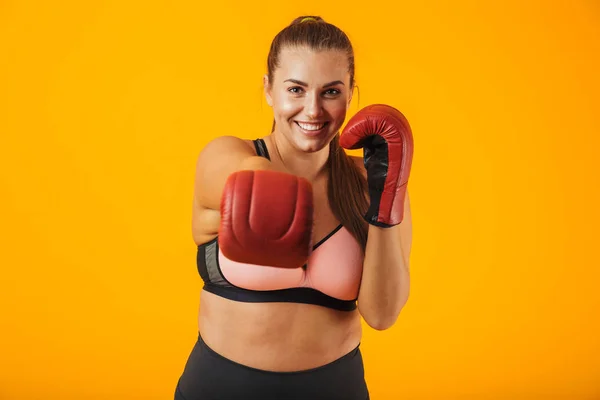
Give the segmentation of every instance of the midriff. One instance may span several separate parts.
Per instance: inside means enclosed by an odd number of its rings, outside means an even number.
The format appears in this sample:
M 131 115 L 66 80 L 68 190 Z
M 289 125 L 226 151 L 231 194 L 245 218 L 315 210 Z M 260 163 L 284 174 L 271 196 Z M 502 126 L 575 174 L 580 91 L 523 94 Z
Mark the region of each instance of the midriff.
M 202 290 L 200 300 L 199 323 L 199 331 L 206 344 L 217 353 L 237 363 L 262 370 L 282 372 L 300 371 L 319 367 L 336 360 L 356 348 L 360 342 L 362 334 L 362 328 L 358 311 L 341 311 L 314 305 L 294 303 L 248 303 L 232 301 Z

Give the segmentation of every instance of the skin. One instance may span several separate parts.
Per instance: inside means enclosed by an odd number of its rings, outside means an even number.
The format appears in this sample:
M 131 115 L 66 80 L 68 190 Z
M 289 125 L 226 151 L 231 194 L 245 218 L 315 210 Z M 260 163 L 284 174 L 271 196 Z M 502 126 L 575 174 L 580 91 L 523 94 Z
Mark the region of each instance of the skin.
M 357 310 L 346 312 L 313 305 L 289 303 L 247 303 L 230 301 L 202 290 L 199 317 L 199 330 L 206 343 L 218 353 L 231 360 L 255 368 L 271 371 L 296 371 L 318 367 L 338 359 L 352 350 L 359 344 L 362 335 L 361 316 L 375 329 L 386 329 L 393 325 L 408 296 L 408 257 L 411 241 L 410 209 L 407 195 L 405 206 L 405 223 L 389 229 L 370 227 Z M 272 83 L 265 75 L 264 88 L 267 101 L 272 108 L 276 124 L 276 130 L 264 138 L 271 157 L 271 161 L 255 156 L 252 142 L 234 138 L 224 139 L 206 152 L 223 150 L 246 155 L 237 169 L 273 169 L 304 177 L 313 184 L 315 210 L 314 243 L 318 242 L 339 224 L 328 205 L 327 192 L 327 161 L 330 142 L 343 124 L 352 96 L 347 60 L 344 52 L 334 51 L 315 52 L 307 48 L 282 49 L 279 68 L 274 73 Z M 193 234 L 196 244 L 202 244 L 216 237 L 220 221 L 218 198 L 203 196 L 202 189 L 197 189 L 194 205 Z M 322 133 L 309 138 L 298 126 L 296 122 L 328 122 Z M 223 184 L 219 182 L 209 185 L 213 194 Z M 362 158 L 354 157 L 354 161 L 362 167 Z M 204 168 L 202 176 L 213 176 Z

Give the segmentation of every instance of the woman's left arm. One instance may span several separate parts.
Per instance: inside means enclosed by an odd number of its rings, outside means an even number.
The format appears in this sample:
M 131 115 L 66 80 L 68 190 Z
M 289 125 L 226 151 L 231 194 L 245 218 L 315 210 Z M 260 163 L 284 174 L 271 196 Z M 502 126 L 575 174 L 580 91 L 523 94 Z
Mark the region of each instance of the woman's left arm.
M 340 136 L 340 146 L 346 149 L 363 148 L 363 158 L 368 186 L 369 207 L 364 216 L 369 225 L 360 291 L 358 297 L 358 309 L 365 321 L 374 329 L 381 330 L 390 328 L 395 322 L 408 299 L 409 291 L 409 262 L 412 239 L 412 225 L 409 196 L 407 190 L 413 155 L 413 140 L 411 128 L 405 116 L 396 108 L 383 104 L 373 104 L 362 109 L 349 120 Z
M 374 329 L 383 330 L 390 328 L 396 321 L 401 310 L 408 300 L 410 283 L 409 270 L 410 255 L 412 244 L 412 221 L 408 191 L 407 190 L 404 205 L 404 218 L 400 224 L 386 228 L 369 225 L 361 285 L 358 300 L 358 309 L 365 321 Z

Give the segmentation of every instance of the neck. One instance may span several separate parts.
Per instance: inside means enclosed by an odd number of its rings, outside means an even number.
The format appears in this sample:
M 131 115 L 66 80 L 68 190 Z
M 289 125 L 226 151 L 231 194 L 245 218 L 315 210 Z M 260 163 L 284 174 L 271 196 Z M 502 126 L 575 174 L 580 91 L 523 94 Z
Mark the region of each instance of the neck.
M 327 171 L 329 155 L 329 144 L 319 151 L 313 152 L 305 152 L 297 149 L 290 143 L 275 132 L 264 138 L 270 143 L 273 153 L 270 160 L 276 165 L 280 166 L 286 171 L 295 175 L 305 178 L 311 182 L 315 181 Z

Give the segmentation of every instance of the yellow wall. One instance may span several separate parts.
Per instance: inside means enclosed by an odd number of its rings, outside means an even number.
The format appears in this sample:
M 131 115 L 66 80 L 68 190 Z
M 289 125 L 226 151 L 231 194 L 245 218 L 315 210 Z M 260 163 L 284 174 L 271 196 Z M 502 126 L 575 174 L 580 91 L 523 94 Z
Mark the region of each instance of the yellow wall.
M 260 89 L 270 39 L 297 15 L 318 14 L 348 31 L 356 49 L 360 104 L 356 96 L 350 113 L 370 103 L 387 102 L 402 110 L 413 125 L 416 148 L 410 187 L 414 224 L 411 297 L 394 329 L 379 333 L 366 327 L 362 345 L 372 399 L 600 399 L 600 307 L 598 237 L 600 221 L 598 188 L 600 119 L 600 6 L 593 0 L 542 2 L 432 2 L 398 1 L 356 4 L 310 0 L 299 2 L 263 1 L 253 7 L 229 0 L 214 2 L 76 1 L 44 2 L 0 1 L 0 267 L 0 399 L 170 399 L 196 335 L 196 315 L 201 282 L 196 270 L 190 220 L 195 158 L 207 140 L 226 133 L 254 139 L 269 132 L 271 116 Z

